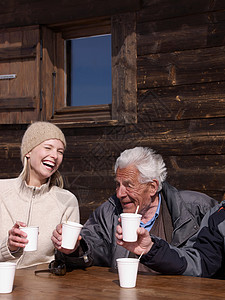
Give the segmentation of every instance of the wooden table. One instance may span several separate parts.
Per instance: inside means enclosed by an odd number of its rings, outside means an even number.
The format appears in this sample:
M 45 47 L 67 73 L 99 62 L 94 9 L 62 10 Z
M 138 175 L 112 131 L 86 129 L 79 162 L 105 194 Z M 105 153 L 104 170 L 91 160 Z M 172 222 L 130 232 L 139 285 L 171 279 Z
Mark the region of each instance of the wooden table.
M 128 289 L 120 288 L 118 280 L 118 274 L 112 272 L 107 268 L 95 267 L 91 267 L 85 270 L 75 270 L 63 276 L 58 276 L 48 273 L 44 273 L 34 274 L 34 270 L 43 268 L 43 266 L 39 266 L 33 268 L 16 270 L 13 292 L 10 294 L 0 294 L 0 299 L 6 299 L 28 300 L 43 299 L 47 300 L 56 299 L 65 299 L 94 300 L 102 299 L 106 300 L 111 299 L 145 300 L 162 299 L 189 299 L 193 300 L 200 299 L 214 299 L 225 299 L 225 281 L 221 280 L 181 276 L 145 275 L 138 275 L 136 288 Z

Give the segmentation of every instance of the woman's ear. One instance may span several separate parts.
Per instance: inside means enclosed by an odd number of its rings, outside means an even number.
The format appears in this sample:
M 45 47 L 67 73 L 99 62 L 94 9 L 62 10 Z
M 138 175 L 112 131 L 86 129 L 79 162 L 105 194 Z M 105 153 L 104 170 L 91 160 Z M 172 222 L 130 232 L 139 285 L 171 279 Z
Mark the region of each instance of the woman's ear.
M 25 156 L 26 158 L 30 158 L 30 156 L 31 152 L 28 152 Z

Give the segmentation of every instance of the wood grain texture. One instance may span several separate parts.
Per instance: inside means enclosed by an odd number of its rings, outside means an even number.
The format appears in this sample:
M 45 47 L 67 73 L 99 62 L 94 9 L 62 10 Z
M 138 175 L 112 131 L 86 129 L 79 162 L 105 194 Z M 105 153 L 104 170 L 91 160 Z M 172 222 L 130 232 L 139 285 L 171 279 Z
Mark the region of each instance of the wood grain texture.
M 36 24 L 50 24 L 73 21 L 86 18 L 86 19 L 94 17 L 111 16 L 120 13 L 131 11 L 135 11 L 139 9 L 141 5 L 140 0 L 126 0 L 122 1 L 118 0 L 110 1 L 94 0 L 78 0 L 74 1 L 66 0 L 62 1 L 58 0 L 47 0 L 49 1 L 41 0 L 36 1 L 13 0 L 9 1 L 4 1 L 0 7 L 1 14 L 0 15 L 0 27 L 26 26 Z
M 137 146 L 151 147 L 163 156 L 168 170 L 168 181 L 179 189 L 191 189 L 206 193 L 220 201 L 224 199 L 225 189 L 224 179 L 225 169 L 225 79 L 224 75 L 225 55 L 225 1 L 217 0 L 173 0 L 113 1 L 63 1 L 63 6 L 51 0 L 17 1 L 2 1 L 0 5 L 0 74 L 18 73 L 16 80 L 0 81 L 0 150 L 1 178 L 15 177 L 19 174 L 22 166 L 20 160 L 20 142 L 27 124 L 38 119 L 46 119 L 59 125 L 65 134 L 67 141 L 67 149 L 60 169 L 65 181 L 65 187 L 75 194 L 79 201 L 82 223 L 86 220 L 90 212 L 114 193 L 114 164 L 117 157 L 123 150 Z M 110 106 L 71 109 L 63 105 L 66 72 L 64 68 L 63 46 L 64 38 L 97 32 L 105 33 L 113 30 L 115 47 L 113 51 L 113 73 L 116 103 L 112 110 Z M 53 108 L 53 72 L 56 72 L 55 103 Z M 41 36 L 43 41 L 43 60 L 41 60 Z M 131 122 L 126 124 L 117 121 L 124 118 Z M 40 113 L 40 92 L 42 92 L 42 109 Z M 24 26 L 31 23 L 36 26 L 28 27 Z
M 120 300 L 128 299 L 132 300 L 165 299 L 189 300 L 190 299 L 224 299 L 225 288 L 222 280 L 181 276 L 149 275 L 144 275 L 138 274 L 137 279 L 136 287 L 131 289 L 120 288 L 117 273 L 111 272 L 108 268 L 102 267 L 91 267 L 85 270 L 75 270 L 66 274 L 65 276 L 58 276 L 47 273 L 42 273 L 34 274 L 34 270 L 39 269 L 47 268 L 47 266 L 39 266 L 27 269 L 16 270 L 13 292 L 7 295 L 4 295 L 4 299 L 49 299 L 49 300 L 58 298 L 67 299 L 81 299 L 79 300 L 106 299 Z

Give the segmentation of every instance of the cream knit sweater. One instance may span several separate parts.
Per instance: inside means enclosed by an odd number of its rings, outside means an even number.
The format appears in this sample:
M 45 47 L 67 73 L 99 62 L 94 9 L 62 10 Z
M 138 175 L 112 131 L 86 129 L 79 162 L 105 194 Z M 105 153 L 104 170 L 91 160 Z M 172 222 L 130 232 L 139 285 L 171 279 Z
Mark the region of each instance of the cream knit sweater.
M 41 186 L 40 188 L 28 186 L 20 177 L 17 178 L 0 180 L 0 261 L 17 261 L 17 268 L 23 268 L 35 265 L 49 262 L 54 259 L 54 248 L 51 239 L 52 233 L 56 226 L 67 219 L 71 221 L 79 222 L 79 211 L 78 202 L 75 196 L 70 192 L 64 189 L 54 186 L 50 188 L 48 183 Z M 38 251 L 28 252 L 24 252 L 22 249 L 15 254 L 11 254 L 7 246 L 8 232 L 17 221 L 21 221 L 25 223 L 29 226 L 39 226 L 38 247 Z

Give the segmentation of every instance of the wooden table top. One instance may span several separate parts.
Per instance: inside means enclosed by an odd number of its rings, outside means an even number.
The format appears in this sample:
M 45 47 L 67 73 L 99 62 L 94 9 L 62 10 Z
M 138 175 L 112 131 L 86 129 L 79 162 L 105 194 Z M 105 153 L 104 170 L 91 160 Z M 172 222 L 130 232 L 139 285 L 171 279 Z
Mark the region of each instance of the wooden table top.
M 130 289 L 120 288 L 118 278 L 118 274 L 110 271 L 109 268 L 97 267 L 91 267 L 84 270 L 76 270 L 69 272 L 64 276 L 58 276 L 48 273 L 42 273 L 34 274 L 34 269 L 41 269 L 48 267 L 42 265 L 34 268 L 22 269 L 16 270 L 13 292 L 9 294 L 0 294 L 0 299 L 21 299 L 25 300 L 45 299 L 49 300 L 54 299 L 77 299 L 81 300 L 104 299 L 117 299 L 121 300 L 127 299 L 131 300 L 175 299 L 208 299 L 225 299 L 225 281 L 221 280 L 181 276 L 147 275 L 138 274 L 136 287 Z

